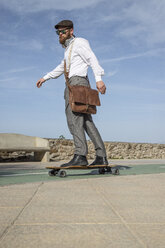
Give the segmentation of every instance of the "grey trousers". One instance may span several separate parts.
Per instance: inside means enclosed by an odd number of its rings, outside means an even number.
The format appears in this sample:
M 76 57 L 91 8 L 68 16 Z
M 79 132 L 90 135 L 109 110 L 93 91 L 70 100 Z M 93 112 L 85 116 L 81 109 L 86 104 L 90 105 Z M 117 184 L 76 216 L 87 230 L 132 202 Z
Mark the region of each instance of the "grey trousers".
M 69 104 L 69 90 L 67 86 L 66 87 L 64 96 L 65 100 L 65 110 L 67 121 L 68 127 L 73 137 L 75 148 L 74 154 L 86 156 L 88 152 L 88 148 L 85 133 L 85 131 L 93 143 L 95 148 L 96 154 L 97 156 L 106 157 L 106 152 L 104 144 L 99 132 L 94 123 L 91 115 L 89 114 L 85 114 L 73 112 L 72 111 Z M 89 82 L 87 78 L 83 77 L 74 76 L 69 79 L 69 83 L 72 85 L 80 85 L 89 86 Z

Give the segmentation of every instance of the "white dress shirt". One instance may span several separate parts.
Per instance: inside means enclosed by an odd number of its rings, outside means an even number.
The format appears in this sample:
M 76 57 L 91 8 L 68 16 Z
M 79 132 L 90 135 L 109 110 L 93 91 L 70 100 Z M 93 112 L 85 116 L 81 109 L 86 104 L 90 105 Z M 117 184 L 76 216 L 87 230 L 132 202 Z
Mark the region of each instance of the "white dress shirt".
M 57 78 L 63 74 L 64 72 L 64 59 L 66 60 L 66 65 L 68 69 L 68 58 L 69 52 L 72 47 L 69 73 L 69 78 L 73 76 L 79 76 L 86 77 L 89 65 L 92 69 L 95 77 L 96 82 L 101 81 L 101 76 L 103 76 L 104 72 L 103 68 L 99 65 L 98 61 L 95 55 L 91 49 L 89 43 L 86 39 L 80 38 L 74 38 L 70 43 L 68 47 L 65 48 L 64 58 L 58 66 L 53 70 L 45 75 L 43 78 L 46 80 L 48 80 L 52 78 Z M 72 41 L 73 43 L 73 48 L 72 46 Z

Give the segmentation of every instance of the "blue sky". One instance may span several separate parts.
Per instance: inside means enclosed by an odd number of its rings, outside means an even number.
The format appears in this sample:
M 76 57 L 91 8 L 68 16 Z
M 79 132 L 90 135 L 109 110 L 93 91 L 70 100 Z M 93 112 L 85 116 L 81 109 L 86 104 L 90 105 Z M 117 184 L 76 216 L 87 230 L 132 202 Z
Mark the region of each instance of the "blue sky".
M 74 23 L 74 32 L 76 36 L 88 39 L 92 48 L 105 72 L 103 79 L 107 87 L 107 94 L 100 96 L 102 105 L 98 109 L 98 113 L 93 118 L 105 142 L 106 141 L 145 142 L 158 143 L 165 143 L 165 43 L 165 0 L 85 0 L 81 1 L 71 0 L 0 0 L 0 52 L 1 56 L 0 63 L 0 132 L 18 133 L 49 138 L 58 138 L 61 134 L 66 138 L 72 138 L 68 130 L 65 117 L 63 93 L 65 85 L 63 76 L 57 79 L 47 81 L 40 90 L 36 86 L 37 80 L 58 65 L 62 59 L 64 51 L 58 42 L 58 38 L 53 26 L 63 19 L 71 19 Z M 89 78 L 94 89 L 95 83 L 92 71 L 89 68 Z

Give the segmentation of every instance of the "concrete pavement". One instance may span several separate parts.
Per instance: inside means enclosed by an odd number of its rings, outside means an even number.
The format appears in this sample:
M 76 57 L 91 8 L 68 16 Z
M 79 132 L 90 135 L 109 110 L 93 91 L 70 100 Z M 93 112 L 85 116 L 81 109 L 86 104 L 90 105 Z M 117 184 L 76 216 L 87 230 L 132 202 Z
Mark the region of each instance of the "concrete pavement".
M 165 173 L 160 174 L 153 174 L 114 176 L 106 177 L 77 179 L 71 180 L 59 180 L 38 182 L 4 186 L 0 188 L 0 248 L 31 248 L 35 247 L 46 248 L 54 247 L 61 248 L 84 248 L 88 247 L 103 248 L 138 248 L 142 247 L 153 248 L 165 248 Z M 149 161 L 145 163 L 158 163 L 164 167 L 165 161 L 161 160 L 157 161 Z M 130 164 L 139 164 L 145 161 L 130 161 Z M 40 168 L 44 165 L 40 163 Z M 124 164 L 125 160 L 120 162 Z

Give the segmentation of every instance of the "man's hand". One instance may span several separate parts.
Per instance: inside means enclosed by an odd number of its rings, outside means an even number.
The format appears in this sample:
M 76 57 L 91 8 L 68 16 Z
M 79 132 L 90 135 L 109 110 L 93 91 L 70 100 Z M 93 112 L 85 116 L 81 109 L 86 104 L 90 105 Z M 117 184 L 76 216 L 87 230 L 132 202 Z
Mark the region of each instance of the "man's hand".
M 99 81 L 95 83 L 97 84 L 96 85 L 98 90 L 101 94 L 105 94 L 106 90 L 106 87 L 103 81 Z
M 38 80 L 36 84 L 39 89 L 46 80 L 43 78 L 42 78 Z

